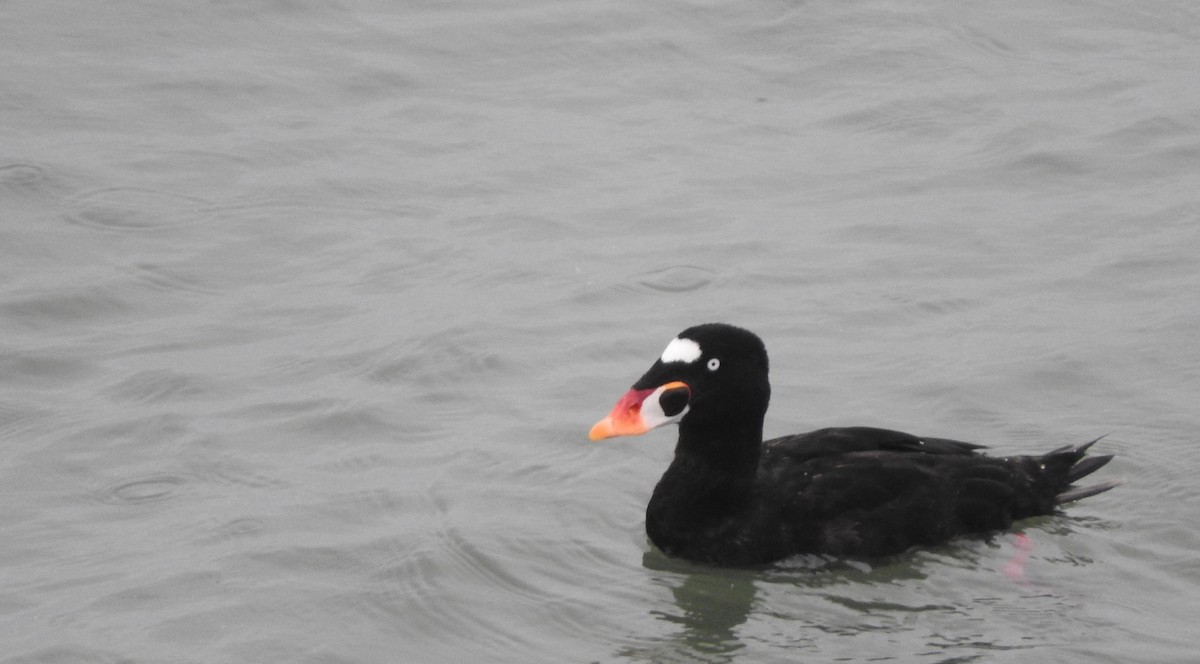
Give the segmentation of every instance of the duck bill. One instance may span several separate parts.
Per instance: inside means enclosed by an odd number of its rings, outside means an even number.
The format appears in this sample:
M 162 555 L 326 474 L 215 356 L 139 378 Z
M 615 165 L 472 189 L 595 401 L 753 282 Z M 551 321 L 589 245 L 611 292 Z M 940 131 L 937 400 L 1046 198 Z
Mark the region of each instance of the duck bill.
M 674 381 L 652 389 L 630 389 L 616 404 L 608 416 L 596 423 L 589 432 L 589 439 L 595 441 L 618 436 L 639 435 L 657 427 L 679 421 L 687 411 L 690 398 L 690 389 L 684 382 Z

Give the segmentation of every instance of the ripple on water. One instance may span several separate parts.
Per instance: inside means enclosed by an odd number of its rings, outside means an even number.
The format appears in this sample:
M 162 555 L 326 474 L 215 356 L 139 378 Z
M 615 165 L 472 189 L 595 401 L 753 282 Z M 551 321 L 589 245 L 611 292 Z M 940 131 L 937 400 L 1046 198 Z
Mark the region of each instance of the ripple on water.
M 150 503 L 166 500 L 176 495 L 183 486 L 188 483 L 188 479 L 180 475 L 168 474 L 154 474 L 134 479 L 116 483 L 102 489 L 100 497 L 102 501 L 110 504 L 125 505 Z
M 41 386 L 60 386 L 68 382 L 78 380 L 97 371 L 95 363 L 78 357 L 73 357 L 67 352 L 57 350 L 52 353 L 36 353 L 27 351 L 0 349 L 0 385 Z M 0 306 L 0 311 L 6 310 Z
M 38 407 L 31 404 L 5 400 L 0 400 L 0 440 L 17 438 L 36 428 L 43 423 L 53 420 L 54 411 Z
M 210 214 L 212 208 L 210 204 L 201 199 L 148 189 L 127 187 L 108 187 L 84 192 L 68 202 L 65 217 L 71 223 L 94 228 L 134 232 L 167 228 L 197 222 Z
M 129 268 L 130 272 L 138 279 L 150 288 L 161 292 L 174 293 L 214 294 L 219 293 L 220 289 L 209 284 L 211 277 L 198 270 L 194 270 L 190 273 L 186 268 L 174 267 L 151 263 L 136 263 Z
M 247 517 L 233 519 L 226 522 L 214 530 L 212 534 L 214 540 L 227 540 L 240 538 L 257 534 L 261 532 L 265 529 L 266 525 L 265 521 L 259 518 Z
M 76 290 L 60 290 L 43 292 L 24 299 L 0 302 L 0 313 L 5 323 L 31 328 L 50 327 L 61 329 L 65 326 L 76 323 L 97 321 L 122 316 L 132 309 L 126 300 L 101 287 L 88 287 Z
M 699 290 L 711 284 L 715 277 L 715 273 L 709 270 L 694 266 L 683 265 L 673 266 L 641 274 L 637 279 L 638 284 L 648 289 L 669 293 L 679 293 Z
M 15 659 L 8 659 L 7 662 L 18 662 L 22 664 L 119 664 L 130 660 L 117 653 L 88 647 L 78 646 L 53 645 L 38 649 L 21 655 Z
M 35 188 L 48 179 L 45 170 L 38 166 L 32 164 L 16 162 L 0 166 L 0 188 L 19 190 Z
M 157 369 L 141 371 L 121 381 L 109 390 L 109 394 L 118 400 L 145 403 L 155 403 L 169 401 L 188 400 L 215 393 L 218 389 L 205 378 L 171 369 Z
M 397 559 L 395 563 L 377 575 L 381 582 L 380 591 L 369 598 L 372 611 L 402 617 L 400 624 L 407 636 L 427 649 L 438 649 L 437 639 L 455 633 L 464 644 L 483 644 L 504 641 L 512 636 L 509 617 L 533 604 L 546 601 L 543 595 L 532 601 L 526 597 L 528 589 L 518 588 L 517 597 L 508 596 L 513 584 L 520 586 L 522 581 L 497 573 L 497 565 L 456 533 L 443 531 L 435 542 L 426 541 L 424 546 Z M 484 655 L 483 646 L 478 645 L 480 657 Z

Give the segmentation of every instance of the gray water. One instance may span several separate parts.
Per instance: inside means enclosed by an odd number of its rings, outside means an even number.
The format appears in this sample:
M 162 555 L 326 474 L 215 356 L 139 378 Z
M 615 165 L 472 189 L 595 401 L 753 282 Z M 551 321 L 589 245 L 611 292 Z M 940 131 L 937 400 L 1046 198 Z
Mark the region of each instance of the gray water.
M 234 2 L 4 2 L 0 8 L 0 663 L 282 662 L 1194 662 L 1200 590 L 1200 413 L 1200 6 L 1191 0 L 959 2 L 410 2 L 253 0 Z M 774 391 L 768 435 L 857 423 L 988 443 L 998 453 L 1035 452 L 1109 433 L 1097 448 L 1118 458 L 1097 475 L 1126 485 L 1020 527 L 1033 544 L 1022 581 L 1001 571 L 1018 551 L 1012 532 L 868 563 L 803 559 L 760 571 L 715 570 L 666 559 L 643 535 L 643 506 L 670 457 L 674 431 L 590 444 L 585 433 L 681 328 L 715 319 L 759 331 L 771 351 Z

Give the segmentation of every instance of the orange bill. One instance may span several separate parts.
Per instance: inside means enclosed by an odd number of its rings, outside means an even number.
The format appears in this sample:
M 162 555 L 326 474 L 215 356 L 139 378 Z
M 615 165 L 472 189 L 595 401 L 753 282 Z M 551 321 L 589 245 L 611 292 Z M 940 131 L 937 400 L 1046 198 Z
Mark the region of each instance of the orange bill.
M 677 417 L 680 413 L 665 414 L 659 401 L 659 397 L 668 392 L 679 390 L 691 392 L 686 383 L 674 381 L 653 389 L 630 389 L 616 404 L 608 416 L 596 423 L 589 432 L 589 439 L 593 441 L 624 435 L 638 435 L 672 421 L 677 421 Z

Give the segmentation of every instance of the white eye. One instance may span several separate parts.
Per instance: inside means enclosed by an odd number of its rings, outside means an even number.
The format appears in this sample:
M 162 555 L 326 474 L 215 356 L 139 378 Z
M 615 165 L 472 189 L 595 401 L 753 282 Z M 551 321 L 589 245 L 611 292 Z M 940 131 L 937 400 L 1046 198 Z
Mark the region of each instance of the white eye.
M 707 369 L 711 372 L 715 372 L 720 366 L 720 360 L 715 357 L 708 360 L 707 365 Z

